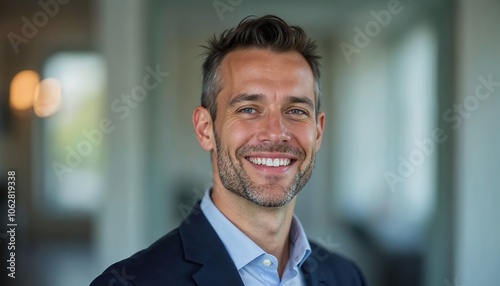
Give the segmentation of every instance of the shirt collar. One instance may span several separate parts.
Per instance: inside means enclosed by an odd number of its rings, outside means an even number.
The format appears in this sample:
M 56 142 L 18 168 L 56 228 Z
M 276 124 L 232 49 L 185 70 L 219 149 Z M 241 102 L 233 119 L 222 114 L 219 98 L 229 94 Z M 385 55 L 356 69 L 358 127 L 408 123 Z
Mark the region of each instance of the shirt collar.
M 292 221 L 290 232 L 290 260 L 294 259 L 293 260 L 293 265 L 300 268 L 305 261 L 311 253 L 311 248 L 305 232 L 297 216 L 294 213 Z
M 239 270 L 266 252 L 256 244 L 242 232 L 220 212 L 211 199 L 210 195 L 211 189 L 206 191 L 200 205 L 201 209 L 225 246 L 237 269 Z M 300 267 L 311 253 L 311 248 L 304 230 L 300 222 L 297 217 L 293 215 L 290 233 L 290 261 L 292 265 Z

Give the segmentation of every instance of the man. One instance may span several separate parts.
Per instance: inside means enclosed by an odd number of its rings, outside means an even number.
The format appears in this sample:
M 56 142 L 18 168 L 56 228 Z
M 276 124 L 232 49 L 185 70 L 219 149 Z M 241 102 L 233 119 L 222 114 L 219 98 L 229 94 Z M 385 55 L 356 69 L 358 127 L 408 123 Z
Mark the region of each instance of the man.
M 268 15 L 260 18 L 246 18 L 237 27 L 209 40 L 203 70 L 202 105 L 193 109 L 193 123 L 196 137 L 201 147 L 211 153 L 213 176 L 213 186 L 181 225 L 148 248 L 127 259 L 113 265 L 94 281 L 91 285 L 126 285 L 331 285 L 345 286 L 365 285 L 362 275 L 353 263 L 308 241 L 300 222 L 293 213 L 297 195 L 310 178 L 314 165 L 316 153 L 320 147 L 324 126 L 324 113 L 320 111 L 320 82 L 319 57 L 316 53 L 316 44 L 310 40 L 301 28 L 288 25 L 278 17 Z

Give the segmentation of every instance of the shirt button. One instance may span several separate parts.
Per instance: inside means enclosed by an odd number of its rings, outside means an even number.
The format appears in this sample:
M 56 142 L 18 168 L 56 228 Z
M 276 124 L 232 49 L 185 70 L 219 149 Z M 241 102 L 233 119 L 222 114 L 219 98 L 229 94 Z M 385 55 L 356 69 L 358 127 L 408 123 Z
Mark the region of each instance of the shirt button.
M 266 266 L 270 266 L 272 264 L 271 260 L 267 259 L 265 259 L 264 261 L 263 259 L 263 264 Z

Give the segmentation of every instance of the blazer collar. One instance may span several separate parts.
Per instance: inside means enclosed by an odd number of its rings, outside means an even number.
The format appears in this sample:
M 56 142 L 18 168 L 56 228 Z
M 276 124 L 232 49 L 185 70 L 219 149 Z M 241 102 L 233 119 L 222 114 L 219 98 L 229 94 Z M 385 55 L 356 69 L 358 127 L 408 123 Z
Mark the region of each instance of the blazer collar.
M 194 206 L 192 211 L 179 227 L 179 231 L 182 242 L 185 258 L 186 260 L 200 264 L 202 264 L 198 271 L 194 273 L 193 278 L 199 286 L 220 285 L 239 285 L 244 286 L 239 274 L 232 260 L 223 244 L 201 210 L 198 203 Z

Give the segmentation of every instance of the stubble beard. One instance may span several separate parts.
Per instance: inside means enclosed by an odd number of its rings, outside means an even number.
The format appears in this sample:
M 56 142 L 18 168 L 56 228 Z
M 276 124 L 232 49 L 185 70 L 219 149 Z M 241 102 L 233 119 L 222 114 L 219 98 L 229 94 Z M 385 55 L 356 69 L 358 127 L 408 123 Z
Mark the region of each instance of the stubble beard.
M 305 154 L 301 149 L 282 144 L 270 146 L 256 146 L 244 145 L 236 150 L 236 159 L 232 159 L 228 149 L 223 146 L 216 132 L 214 132 L 215 137 L 217 154 L 216 155 L 219 177 L 223 186 L 228 190 L 244 198 L 257 205 L 270 208 L 281 207 L 287 205 L 302 189 L 311 177 L 314 166 L 316 152 L 313 150 L 310 158 L 305 160 Z M 242 160 L 246 160 L 242 155 L 251 152 L 278 152 L 292 155 L 303 162 L 299 169 L 288 186 L 280 186 L 278 183 L 280 179 L 280 175 L 269 175 L 265 177 L 266 184 L 257 184 L 251 180 L 247 173 L 243 168 Z

